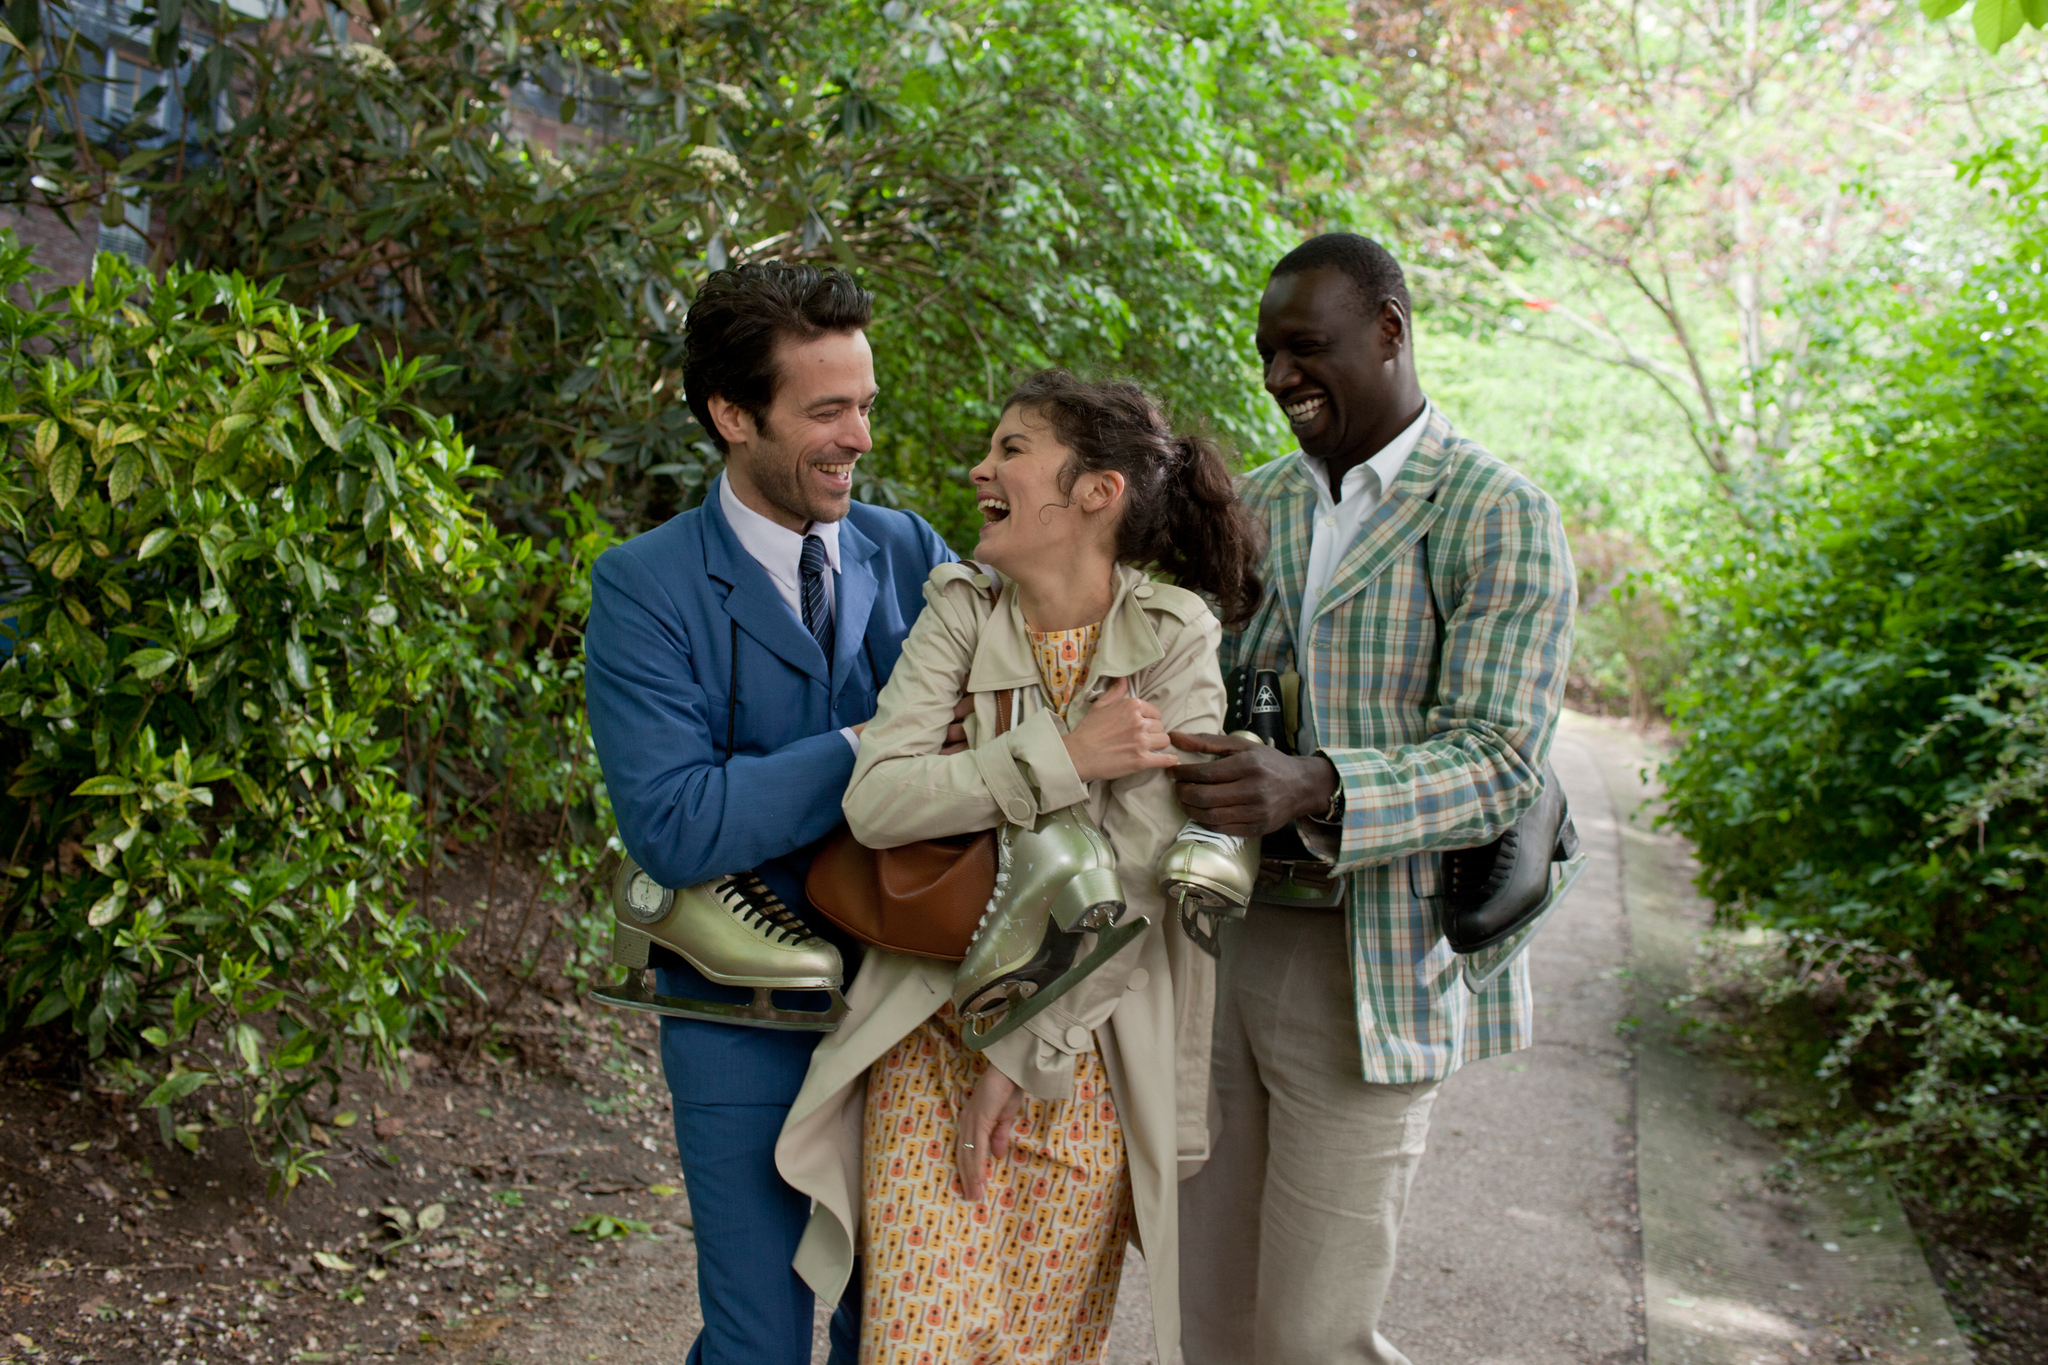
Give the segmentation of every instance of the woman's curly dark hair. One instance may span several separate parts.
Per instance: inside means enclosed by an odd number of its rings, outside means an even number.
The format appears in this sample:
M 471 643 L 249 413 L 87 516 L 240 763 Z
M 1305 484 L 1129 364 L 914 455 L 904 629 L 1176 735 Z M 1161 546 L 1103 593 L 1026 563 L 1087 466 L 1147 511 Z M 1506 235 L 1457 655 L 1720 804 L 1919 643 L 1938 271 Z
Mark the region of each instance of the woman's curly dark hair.
M 1221 446 L 1202 435 L 1176 432 L 1160 404 L 1135 383 L 1084 381 L 1066 370 L 1048 369 L 1025 378 L 1010 392 L 1003 409 L 1022 408 L 1043 417 L 1076 458 L 1060 482 L 1069 491 L 1082 470 L 1118 472 L 1126 484 L 1125 509 L 1118 530 L 1117 558 L 1137 566 L 1155 566 L 1181 586 L 1207 594 L 1217 602 L 1221 619 L 1230 627 L 1243 626 L 1257 609 L 1264 591 L 1258 572 L 1264 544 L 1263 528 L 1237 496 Z

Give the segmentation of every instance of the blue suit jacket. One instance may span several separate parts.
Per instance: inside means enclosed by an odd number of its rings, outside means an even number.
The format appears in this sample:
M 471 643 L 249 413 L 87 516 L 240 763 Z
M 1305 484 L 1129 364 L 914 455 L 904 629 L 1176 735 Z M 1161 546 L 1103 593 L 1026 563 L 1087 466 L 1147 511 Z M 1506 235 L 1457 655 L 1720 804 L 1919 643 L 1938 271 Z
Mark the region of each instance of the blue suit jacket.
M 922 603 L 922 587 L 933 566 L 956 558 L 927 523 L 914 514 L 855 503 L 839 529 L 840 568 L 835 587 L 835 655 L 831 660 L 733 533 L 713 494 L 699 506 L 605 553 L 594 567 L 592 608 L 586 636 L 586 701 L 592 732 L 623 842 L 636 861 L 663 886 L 678 887 L 753 868 L 809 923 L 844 944 L 802 896 L 802 880 L 818 844 L 842 822 L 841 802 L 855 756 L 840 728 L 868 720 Z

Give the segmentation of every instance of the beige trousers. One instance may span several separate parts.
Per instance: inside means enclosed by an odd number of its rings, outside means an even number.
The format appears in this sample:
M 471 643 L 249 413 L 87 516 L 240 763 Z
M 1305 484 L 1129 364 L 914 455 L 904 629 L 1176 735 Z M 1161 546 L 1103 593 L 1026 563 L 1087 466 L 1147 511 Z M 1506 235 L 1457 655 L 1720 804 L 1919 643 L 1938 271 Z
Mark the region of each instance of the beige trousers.
M 1213 1079 L 1220 1119 L 1206 1166 L 1180 1186 L 1183 1341 L 1187 1365 L 1405 1365 L 1408 1359 L 1377 1331 L 1406 1201 L 1424 1146 L 1429 1115 L 1440 1081 L 1384 1086 L 1363 1081 L 1344 912 L 1254 908 L 1245 920 L 1226 929 L 1217 986 Z

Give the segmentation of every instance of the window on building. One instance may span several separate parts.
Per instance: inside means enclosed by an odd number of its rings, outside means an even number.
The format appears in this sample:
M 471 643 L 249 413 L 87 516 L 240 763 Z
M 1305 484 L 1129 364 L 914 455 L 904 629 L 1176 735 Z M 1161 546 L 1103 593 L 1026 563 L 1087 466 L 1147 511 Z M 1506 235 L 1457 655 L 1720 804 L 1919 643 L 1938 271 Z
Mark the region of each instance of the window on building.
M 124 201 L 123 221 L 117 225 L 100 224 L 98 235 L 98 250 L 124 256 L 136 266 L 146 266 L 150 253 L 148 234 L 151 212 L 148 201 L 129 198 Z
M 107 123 L 118 126 L 133 118 L 145 99 L 162 82 L 162 73 L 153 67 L 117 50 L 110 50 L 107 55 L 107 79 L 104 119 Z M 164 107 L 160 102 L 149 116 L 149 124 L 160 129 L 164 126 Z

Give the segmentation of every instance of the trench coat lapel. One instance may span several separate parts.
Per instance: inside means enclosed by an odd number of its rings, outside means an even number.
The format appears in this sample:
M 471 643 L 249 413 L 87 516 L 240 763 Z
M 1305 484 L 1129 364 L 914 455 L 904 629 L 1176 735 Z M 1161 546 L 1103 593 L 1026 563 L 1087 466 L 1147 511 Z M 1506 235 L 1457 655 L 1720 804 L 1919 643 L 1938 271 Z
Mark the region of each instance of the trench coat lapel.
M 1091 699 L 1112 679 L 1131 676 L 1161 659 L 1165 654 L 1156 631 L 1144 613 L 1142 597 L 1149 579 L 1143 572 L 1118 563 L 1115 568 L 1116 588 L 1098 640 L 1084 695 Z M 1041 680 L 1014 583 L 1004 582 L 999 598 L 978 639 L 967 683 L 969 693 L 991 692 L 1007 688 L 1036 687 Z M 1069 712 L 1069 720 L 1077 725 L 1086 708 L 1079 697 Z
M 1452 433 L 1447 418 L 1433 409 L 1431 420 L 1392 488 L 1361 527 L 1355 540 L 1341 560 L 1317 608 L 1318 618 L 1339 607 L 1405 554 L 1437 520 L 1441 510 L 1432 498 L 1443 472 L 1446 442 Z
M 823 683 L 829 683 L 828 665 L 817 642 L 784 600 L 766 570 L 740 545 L 714 495 L 703 501 L 706 529 L 704 548 L 707 575 L 729 587 L 722 606 L 740 630 L 787 663 Z M 867 602 L 871 608 L 875 591 L 870 573 Z

